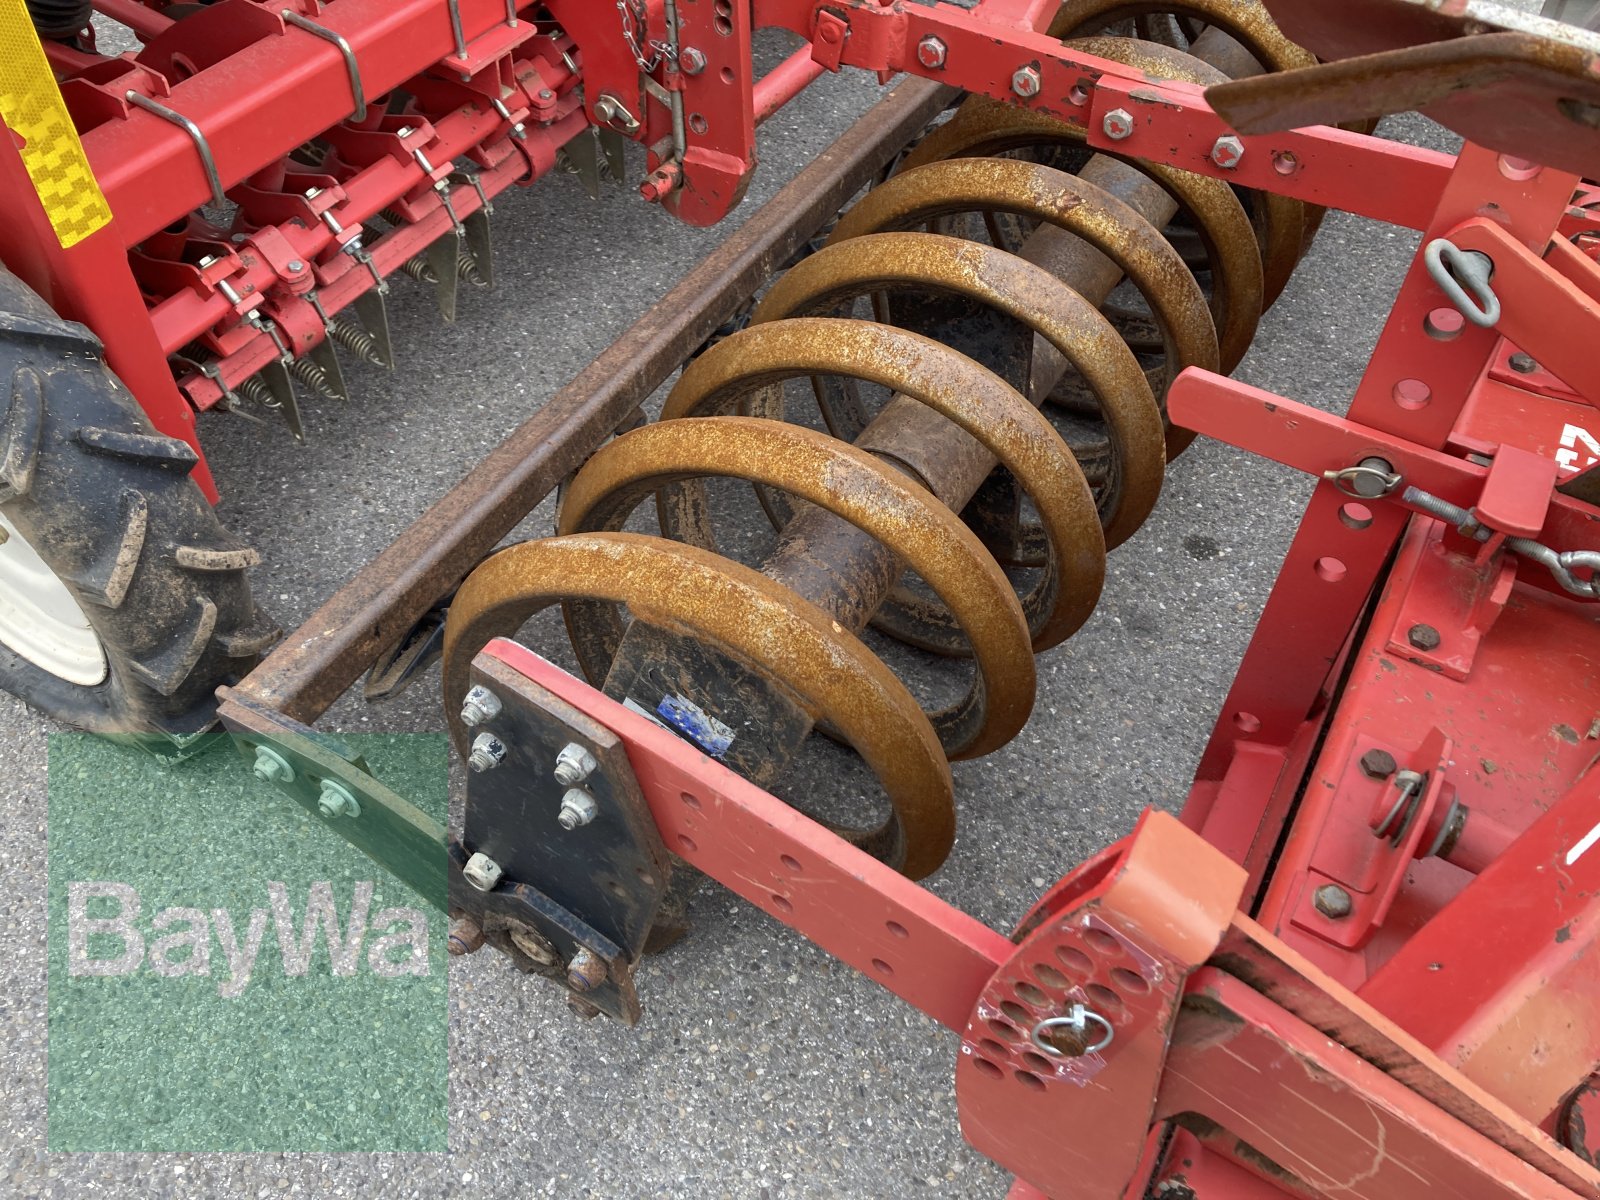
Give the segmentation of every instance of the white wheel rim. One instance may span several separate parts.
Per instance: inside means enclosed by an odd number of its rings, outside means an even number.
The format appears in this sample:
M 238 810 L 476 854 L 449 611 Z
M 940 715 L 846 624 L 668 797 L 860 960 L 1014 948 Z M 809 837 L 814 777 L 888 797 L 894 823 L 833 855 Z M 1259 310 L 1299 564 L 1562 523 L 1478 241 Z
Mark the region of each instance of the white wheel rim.
M 0 532 L 6 536 L 0 547 L 0 642 L 39 668 L 73 684 L 91 687 L 104 681 L 108 670 L 102 643 L 70 591 L 4 515 L 0 513 Z

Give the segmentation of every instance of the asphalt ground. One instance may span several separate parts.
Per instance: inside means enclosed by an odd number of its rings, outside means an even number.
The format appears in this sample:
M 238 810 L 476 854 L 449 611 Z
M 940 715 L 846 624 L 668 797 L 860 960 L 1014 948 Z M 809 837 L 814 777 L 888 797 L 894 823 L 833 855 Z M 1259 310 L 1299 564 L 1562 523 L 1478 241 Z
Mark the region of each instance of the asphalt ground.
M 647 1018 L 634 1030 L 574 1019 L 557 991 L 521 976 L 491 952 L 450 965 L 451 1127 L 449 1155 L 45 1154 L 44 868 L 46 736 L 59 726 L 0 695 L 0 883 L 9 953 L 1 959 L 0 1196 L 474 1196 L 1001 1197 L 1007 1177 L 960 1141 L 952 1084 L 955 1037 L 728 892 L 708 888 L 695 903 L 693 935 L 637 973 Z M 868 106 L 878 91 L 870 77 L 827 77 L 762 128 L 762 164 L 745 205 L 725 227 L 703 232 L 677 225 L 619 184 L 593 203 L 572 176 L 554 176 L 497 204 L 495 291 L 463 290 L 456 324 L 440 323 L 425 288 L 401 279 L 390 311 L 400 367 L 394 373 L 347 364 L 351 404 L 311 403 L 305 447 L 280 428 L 216 416 L 201 428 L 222 492 L 221 519 L 265 555 L 254 581 L 261 601 L 285 627 L 294 626 L 612 340 L 725 235 Z M 1048 882 L 1128 829 L 1144 806 L 1177 809 L 1309 491 L 1309 480 L 1204 438 L 1172 466 L 1157 514 L 1113 556 L 1100 609 L 1078 636 L 1040 661 L 1037 710 L 1020 738 L 987 759 L 954 767 L 961 823 L 954 854 L 927 886 L 997 928 L 1008 929 Z M 1236 374 L 1248 382 L 1336 412 L 1347 405 L 1417 238 L 1333 213 Z M 435 677 L 377 707 L 347 696 L 324 721 L 325 728 L 392 733 L 440 729 Z M 1417 117 L 1387 122 L 1384 135 L 1448 148 L 1451 139 Z M 570 667 L 565 638 L 555 620 L 530 625 L 528 644 Z M 548 508 L 523 524 L 527 536 L 549 533 Z

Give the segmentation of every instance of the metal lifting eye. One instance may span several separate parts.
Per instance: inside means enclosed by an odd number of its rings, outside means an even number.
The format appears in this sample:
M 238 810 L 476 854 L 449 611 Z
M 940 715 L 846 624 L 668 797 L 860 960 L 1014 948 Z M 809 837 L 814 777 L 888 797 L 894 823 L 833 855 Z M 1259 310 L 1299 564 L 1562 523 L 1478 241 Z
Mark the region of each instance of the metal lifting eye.
M 1501 313 L 1500 301 L 1490 286 L 1494 263 L 1487 255 L 1476 251 L 1463 251 L 1447 239 L 1440 238 L 1430 241 L 1424 251 L 1424 260 L 1431 277 L 1465 319 L 1480 327 L 1491 328 L 1498 323 Z
M 1030 1034 L 1030 1039 L 1035 1046 L 1051 1057 L 1077 1057 L 1061 1049 L 1046 1037 L 1051 1030 L 1060 1029 L 1080 1037 L 1086 1033 L 1090 1026 L 1097 1026 L 1104 1032 L 1097 1042 L 1085 1044 L 1082 1054 L 1099 1052 L 1108 1047 L 1114 1039 L 1114 1028 L 1106 1018 L 1080 1003 L 1075 1003 L 1067 1015 L 1045 1019 L 1034 1026 Z

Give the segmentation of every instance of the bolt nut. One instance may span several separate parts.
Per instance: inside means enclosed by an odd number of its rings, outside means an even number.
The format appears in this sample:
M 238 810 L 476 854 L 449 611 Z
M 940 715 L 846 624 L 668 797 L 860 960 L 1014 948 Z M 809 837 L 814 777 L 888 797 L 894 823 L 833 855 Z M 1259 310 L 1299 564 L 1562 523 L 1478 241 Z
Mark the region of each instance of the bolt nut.
M 565 787 L 572 787 L 584 781 L 597 769 L 598 764 L 592 753 L 578 743 L 568 743 L 559 752 L 555 762 L 554 775 L 557 781 Z
M 396 136 L 403 139 L 409 136 L 415 132 L 412 126 L 406 125 L 399 127 L 396 131 Z
M 1123 140 L 1131 136 L 1134 127 L 1133 116 L 1125 109 L 1117 108 L 1107 113 L 1103 119 L 1102 128 L 1107 137 L 1113 140 Z
M 475 953 L 485 944 L 485 934 L 480 925 L 470 918 L 462 917 L 453 920 L 449 928 L 447 946 L 448 952 L 452 957 Z
M 1380 749 L 1372 749 L 1363 754 L 1359 762 L 1360 768 L 1368 778 L 1379 780 L 1385 779 L 1393 775 L 1397 768 L 1397 762 L 1391 753 Z
M 564 794 L 557 820 L 563 829 L 569 831 L 592 822 L 598 811 L 597 804 L 593 796 L 581 788 L 571 788 Z
M 319 809 L 324 817 L 331 819 L 343 815 L 347 815 L 353 818 L 360 816 L 360 805 L 351 791 L 338 781 L 331 779 L 322 779 L 320 786 Z
M 575 992 L 581 993 L 590 991 L 604 983 L 608 976 L 608 970 L 604 961 L 586 948 L 580 948 L 569 962 L 567 978 L 568 986 Z
M 578 1017 L 583 1020 L 588 1020 L 598 1016 L 601 1010 L 595 1005 L 579 996 L 569 993 L 567 999 L 567 1004 L 570 1010 Z
M 1013 74 L 1011 84 L 1013 93 L 1020 97 L 1029 98 L 1037 95 L 1041 89 L 1041 76 L 1037 67 L 1031 65 L 1018 68 Z
M 1352 901 L 1350 895 L 1343 887 L 1333 884 L 1326 884 L 1317 888 L 1313 895 L 1313 903 L 1318 912 L 1331 919 L 1341 919 L 1349 915 L 1352 909 Z
M 474 727 L 494 718 L 502 709 L 501 701 L 492 691 L 481 685 L 474 685 L 466 693 L 460 713 L 460 718 L 463 724 L 469 727 Z
M 265 746 L 257 746 L 253 770 L 255 777 L 262 782 L 289 784 L 295 780 L 295 772 L 289 761 L 272 748 Z
M 495 768 L 505 759 L 507 751 L 505 745 L 491 733 L 485 732 L 477 735 L 472 744 L 468 760 L 468 766 L 472 771 L 479 773 Z
M 680 70 L 686 75 L 697 76 L 703 72 L 707 64 L 706 54 L 695 47 L 684 47 L 679 52 L 678 61 Z
M 503 870 L 497 862 L 480 852 L 472 854 L 463 868 L 463 875 L 467 882 L 479 891 L 490 892 L 497 886 L 503 874 Z
M 1237 136 L 1227 135 L 1217 138 L 1210 152 L 1211 160 L 1222 169 L 1234 169 L 1244 156 L 1245 150 L 1243 143 Z
M 932 35 L 927 35 L 918 42 L 917 57 L 921 65 L 931 70 L 941 70 L 946 65 L 947 47 L 941 39 Z
M 1408 630 L 1407 639 L 1411 646 L 1421 651 L 1432 651 L 1438 649 L 1442 640 L 1439 631 L 1434 627 L 1427 624 L 1419 623 L 1414 625 Z

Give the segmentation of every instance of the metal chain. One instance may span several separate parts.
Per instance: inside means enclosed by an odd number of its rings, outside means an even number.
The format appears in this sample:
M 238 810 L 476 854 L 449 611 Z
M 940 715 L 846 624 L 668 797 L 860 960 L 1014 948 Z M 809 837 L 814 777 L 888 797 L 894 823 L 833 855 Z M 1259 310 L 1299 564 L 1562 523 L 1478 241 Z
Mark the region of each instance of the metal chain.
M 641 44 L 641 38 L 646 36 L 648 20 L 647 0 L 616 0 L 616 6 L 620 14 L 624 39 L 639 68 L 646 72 L 652 71 L 661 63 L 663 54 L 667 48 L 663 42 L 646 40 Z M 646 47 L 652 52 L 648 59 L 643 55 Z

